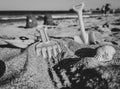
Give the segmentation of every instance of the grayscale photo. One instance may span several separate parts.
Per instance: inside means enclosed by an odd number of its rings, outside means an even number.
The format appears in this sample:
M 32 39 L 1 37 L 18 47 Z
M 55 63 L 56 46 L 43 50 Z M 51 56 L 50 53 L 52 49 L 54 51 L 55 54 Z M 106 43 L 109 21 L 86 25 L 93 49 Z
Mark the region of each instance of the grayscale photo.
M 120 0 L 0 0 L 0 89 L 120 89 Z

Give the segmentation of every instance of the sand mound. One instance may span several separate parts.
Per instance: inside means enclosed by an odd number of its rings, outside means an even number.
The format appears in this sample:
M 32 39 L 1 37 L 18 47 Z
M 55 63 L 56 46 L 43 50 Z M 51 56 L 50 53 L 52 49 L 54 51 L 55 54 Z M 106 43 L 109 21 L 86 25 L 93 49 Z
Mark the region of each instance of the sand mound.
M 32 44 L 31 46 L 24 50 L 23 50 L 16 48 L 8 48 L 10 47 L 1 48 L 1 55 L 2 59 L 6 65 L 6 70 L 4 74 L 0 79 L 0 88 L 3 89 L 15 88 L 18 89 L 32 89 L 30 88 L 37 89 L 57 89 L 54 87 L 58 87 L 60 89 L 78 89 L 76 88 L 81 87 L 84 89 L 90 88 L 91 89 L 95 89 L 92 87 L 99 87 L 100 89 L 105 88 L 103 89 L 108 89 L 114 87 L 115 87 L 115 85 L 107 86 L 112 83 L 108 81 L 109 77 L 113 78 L 112 71 L 118 71 L 119 74 L 119 66 L 116 68 L 118 69 L 111 70 L 115 67 L 111 65 L 115 65 L 119 65 L 120 62 L 118 62 L 119 60 L 115 57 L 118 57 L 119 53 L 119 50 L 116 46 L 115 49 L 117 49 L 117 54 L 115 54 L 115 56 L 112 61 L 108 62 L 108 65 L 99 65 L 95 67 L 85 66 L 86 64 L 87 66 L 88 62 L 91 64 L 89 65 L 94 65 L 91 63 L 95 63 L 94 61 L 85 61 L 84 57 L 85 58 L 90 57 L 94 57 L 97 53 L 97 48 L 101 46 L 99 45 L 81 45 L 75 42 L 71 39 L 70 38 L 66 38 L 62 39 L 52 38 L 52 40 L 57 41 L 61 47 L 62 49 L 62 54 L 59 56 L 61 61 L 59 63 L 52 67 L 49 67 L 46 61 L 41 56 L 37 56 L 35 50 L 35 44 L 37 43 Z M 9 56 L 5 56 L 6 52 Z M 115 78 L 117 81 L 117 76 Z M 115 83 L 116 85 L 117 87 L 117 83 Z M 114 81 L 113 79 L 111 80 Z M 83 60 L 84 58 L 84 62 Z

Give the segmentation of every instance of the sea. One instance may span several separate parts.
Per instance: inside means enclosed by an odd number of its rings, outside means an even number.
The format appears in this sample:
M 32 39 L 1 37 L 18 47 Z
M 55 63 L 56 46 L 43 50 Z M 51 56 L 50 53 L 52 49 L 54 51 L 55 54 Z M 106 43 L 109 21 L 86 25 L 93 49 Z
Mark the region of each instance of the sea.
M 41 20 L 39 21 L 43 20 L 44 16 L 44 15 L 49 14 L 51 14 L 53 19 L 56 20 L 57 20 L 61 19 L 59 20 L 64 19 L 73 19 L 78 18 L 77 14 L 73 11 L 0 11 L 0 24 L 4 23 L 17 22 L 25 22 L 26 20 L 26 16 L 30 15 L 34 15 L 38 21 Z M 92 14 L 88 12 L 89 13 L 85 12 L 87 13 L 83 13 L 83 17 L 88 18 L 93 17 L 97 17 L 101 15 L 102 14 Z
M 77 14 L 75 12 L 67 11 L 0 11 L 0 24 L 4 23 L 17 22 L 24 22 L 26 20 L 26 16 L 30 15 L 34 15 L 37 19 L 38 20 L 43 20 L 44 15 L 49 14 L 51 14 L 53 19 L 57 20 L 55 19 L 59 20 L 57 19 L 72 19 L 77 18 Z M 85 14 L 84 17 L 89 17 L 89 14 Z

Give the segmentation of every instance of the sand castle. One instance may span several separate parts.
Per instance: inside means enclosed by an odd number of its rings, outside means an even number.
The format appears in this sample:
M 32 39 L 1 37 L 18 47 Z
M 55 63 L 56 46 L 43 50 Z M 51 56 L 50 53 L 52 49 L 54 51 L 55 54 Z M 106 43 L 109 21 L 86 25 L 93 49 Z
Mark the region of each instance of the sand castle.
M 29 15 L 26 17 L 26 28 L 32 28 L 37 26 L 38 24 L 35 16 Z

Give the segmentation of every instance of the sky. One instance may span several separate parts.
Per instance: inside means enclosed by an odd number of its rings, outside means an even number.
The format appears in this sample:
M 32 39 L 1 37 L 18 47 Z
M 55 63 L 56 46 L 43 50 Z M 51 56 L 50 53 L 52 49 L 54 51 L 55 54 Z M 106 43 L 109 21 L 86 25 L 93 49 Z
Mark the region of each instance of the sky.
M 0 10 L 70 10 L 68 9 L 72 8 L 73 5 L 77 5 L 82 2 L 86 3 L 85 4 L 85 9 L 93 9 L 99 7 L 100 7 L 106 3 L 110 3 L 112 8 L 117 8 L 119 7 L 120 9 L 120 0 L 0 0 Z

